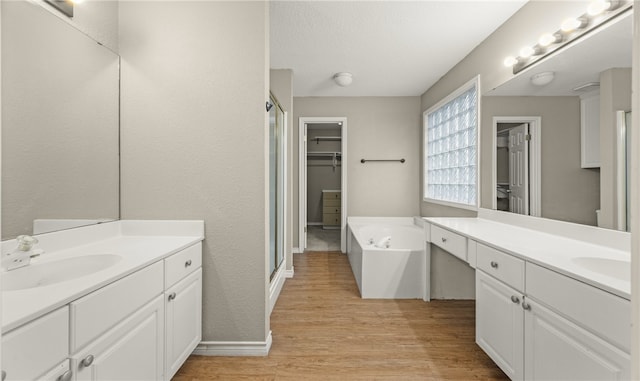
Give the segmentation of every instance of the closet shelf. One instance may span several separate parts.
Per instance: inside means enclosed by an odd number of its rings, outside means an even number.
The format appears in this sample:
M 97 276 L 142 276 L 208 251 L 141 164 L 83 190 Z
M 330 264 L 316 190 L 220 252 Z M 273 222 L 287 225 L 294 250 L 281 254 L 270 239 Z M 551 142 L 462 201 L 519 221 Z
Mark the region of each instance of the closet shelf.
M 311 138 L 311 140 L 315 140 L 317 145 L 321 141 L 341 141 L 341 136 L 318 136 Z

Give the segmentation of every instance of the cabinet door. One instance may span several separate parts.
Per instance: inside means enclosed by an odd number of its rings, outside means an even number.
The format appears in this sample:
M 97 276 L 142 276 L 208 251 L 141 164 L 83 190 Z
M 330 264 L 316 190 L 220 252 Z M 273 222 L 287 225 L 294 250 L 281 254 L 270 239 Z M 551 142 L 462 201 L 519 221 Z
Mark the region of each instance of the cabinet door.
M 524 315 L 524 311 L 519 304 L 523 298 L 520 293 L 481 271 L 476 269 L 476 342 L 512 380 L 522 380 L 524 375 L 523 369 L 524 361 Z
M 525 317 L 525 371 L 527 380 L 619 380 L 630 379 L 630 355 L 624 352 L 568 320 L 537 303 L 527 298 L 524 305 L 528 308 Z
M 113 329 L 106 333 L 88 347 L 72 357 L 72 363 L 77 372 L 77 380 L 159 380 L 163 378 L 163 364 L 164 342 L 163 338 L 164 326 L 164 303 L 163 296 L 159 296 Z
M 166 366 L 165 375 L 167 380 L 171 379 L 201 340 L 202 290 L 202 268 L 198 270 L 181 281 L 165 292 L 166 314 L 166 355 L 165 362 Z

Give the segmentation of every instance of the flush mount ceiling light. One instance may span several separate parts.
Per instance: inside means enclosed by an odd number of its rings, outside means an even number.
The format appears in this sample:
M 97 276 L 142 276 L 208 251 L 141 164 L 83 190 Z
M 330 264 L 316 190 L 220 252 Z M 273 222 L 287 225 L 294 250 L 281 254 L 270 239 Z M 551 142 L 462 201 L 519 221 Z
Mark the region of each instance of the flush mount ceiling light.
M 531 83 L 534 85 L 539 86 L 543 86 L 548 84 L 552 82 L 555 77 L 555 73 L 551 71 L 547 71 L 549 72 L 543 72 L 533 75 L 530 79 Z
M 578 17 L 567 18 L 560 24 L 560 29 L 553 33 L 546 33 L 541 36 L 536 45 L 530 46 L 526 46 L 521 49 L 519 57 L 507 57 L 504 61 L 504 66 L 511 67 L 514 75 L 554 52 L 604 24 L 631 10 L 633 3 L 631 0 L 593 0 L 589 5 L 586 12 Z
M 339 72 L 341 73 L 336 73 L 333 77 L 334 80 L 339 86 L 344 87 L 348 86 L 352 83 L 353 77 L 352 79 L 352 74 L 347 72 Z

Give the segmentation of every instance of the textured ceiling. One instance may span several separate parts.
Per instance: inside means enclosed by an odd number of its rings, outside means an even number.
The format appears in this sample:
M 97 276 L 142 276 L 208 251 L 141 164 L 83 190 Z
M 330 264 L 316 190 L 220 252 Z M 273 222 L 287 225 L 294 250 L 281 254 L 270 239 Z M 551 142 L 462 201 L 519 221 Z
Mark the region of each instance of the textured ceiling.
M 522 6 L 527 0 L 480 1 L 441 0 L 434 1 L 271 1 L 270 16 L 270 56 L 272 69 L 293 69 L 294 96 L 418 96 L 424 92 Z M 353 73 L 353 83 L 348 87 L 339 87 L 332 80 L 333 74 L 344 71 Z

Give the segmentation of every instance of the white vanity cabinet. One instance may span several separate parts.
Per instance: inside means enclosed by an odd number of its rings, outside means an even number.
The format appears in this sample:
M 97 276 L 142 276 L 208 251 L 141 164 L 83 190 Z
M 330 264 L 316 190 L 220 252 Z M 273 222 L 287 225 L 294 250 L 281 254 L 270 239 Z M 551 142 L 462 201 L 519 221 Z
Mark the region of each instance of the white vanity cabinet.
M 476 342 L 512 380 L 522 380 L 524 375 L 524 348 L 523 344 L 524 332 L 524 310 L 520 307 L 524 297 L 521 293 L 479 270 L 476 270 Z
M 163 376 L 164 334 L 164 305 L 163 296 L 159 295 L 152 301 L 138 310 L 115 327 L 85 348 L 72 356 L 73 367 L 76 371 L 76 380 L 161 380 Z
M 512 380 L 611 380 L 630 379 L 630 305 L 629 301 L 566 276 L 478 243 L 477 248 L 476 292 L 476 342 Z
M 2 358 L 3 380 L 29 380 L 33 379 L 69 381 L 68 363 L 69 343 L 69 307 L 64 306 L 37 319 L 8 332 L 2 336 Z
M 57 381 L 112 380 L 170 380 L 201 340 L 202 286 L 202 244 L 198 242 L 168 257 L 161 257 L 145 266 L 94 291 L 86 293 L 60 308 L 37 318 L 2 335 L 2 366 L 6 374 L 6 380 L 53 380 Z
M 170 380 L 201 340 L 202 292 L 201 245 L 199 244 L 165 259 L 165 294 L 166 326 L 165 335 L 166 339 L 165 360 L 165 379 Z

